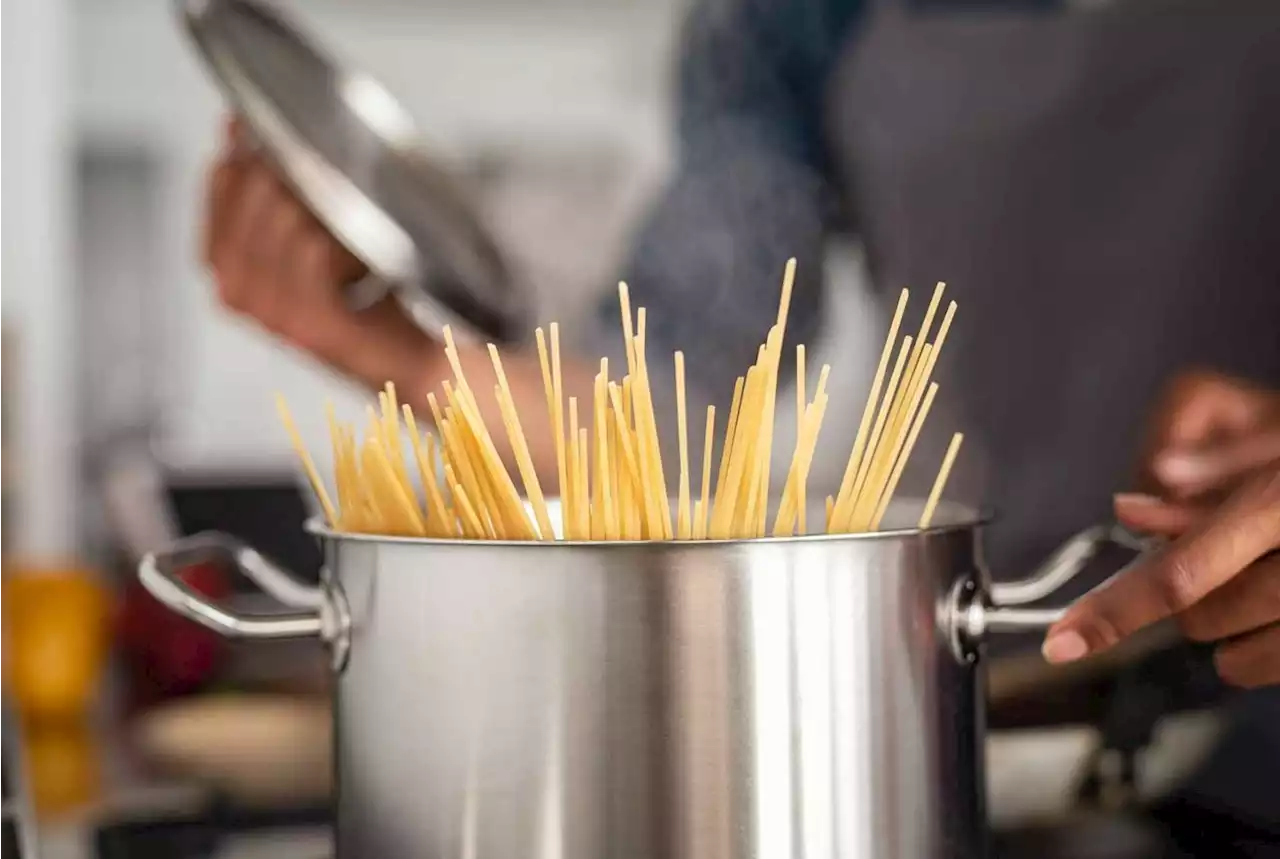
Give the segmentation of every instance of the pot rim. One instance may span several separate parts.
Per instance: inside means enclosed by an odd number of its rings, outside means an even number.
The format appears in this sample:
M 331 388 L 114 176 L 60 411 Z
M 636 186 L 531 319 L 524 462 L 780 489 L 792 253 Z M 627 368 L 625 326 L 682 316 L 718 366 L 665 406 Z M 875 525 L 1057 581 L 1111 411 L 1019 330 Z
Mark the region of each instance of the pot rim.
M 998 514 L 990 508 L 956 504 L 969 514 L 956 521 L 924 528 L 905 528 L 844 534 L 823 533 L 785 537 L 738 538 L 729 539 L 642 540 L 552 540 L 472 539 L 387 535 L 337 531 L 324 524 L 320 516 L 312 516 L 303 524 L 306 532 L 321 539 L 342 542 L 380 543 L 443 546 L 521 547 L 570 548 L 588 547 L 603 550 L 641 547 L 716 548 L 771 544 L 800 544 L 830 542 L 871 542 L 919 536 L 941 536 L 977 530 L 992 523 Z

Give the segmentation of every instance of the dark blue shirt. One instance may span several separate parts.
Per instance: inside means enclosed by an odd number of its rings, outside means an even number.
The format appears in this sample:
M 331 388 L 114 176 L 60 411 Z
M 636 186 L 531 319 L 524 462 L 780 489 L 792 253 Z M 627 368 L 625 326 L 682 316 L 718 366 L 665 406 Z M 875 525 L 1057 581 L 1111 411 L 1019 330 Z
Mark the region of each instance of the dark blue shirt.
M 678 76 L 678 160 L 675 174 L 635 238 L 633 255 L 623 270 L 636 305 L 649 307 L 649 342 L 656 357 L 684 350 L 691 384 L 706 400 L 726 404 L 736 377 L 751 364 L 775 316 L 784 261 L 796 256 L 799 266 L 789 319 L 788 341 L 813 343 L 822 314 L 822 243 L 841 210 L 830 180 L 824 130 L 825 102 L 831 75 L 872 5 L 871 0 L 696 0 L 682 31 Z M 1058 0 L 879 0 L 888 3 L 986 9 L 1000 5 L 1054 7 Z M 606 351 L 620 356 L 616 297 L 610 291 L 600 311 Z
M 812 340 L 821 307 L 821 242 L 834 207 L 826 176 L 822 124 L 824 91 L 832 70 L 864 6 L 863 0 L 698 0 L 682 32 L 678 78 L 678 164 L 673 178 L 641 229 L 625 273 L 636 304 L 649 307 L 649 341 L 654 357 L 684 350 L 692 384 L 714 401 L 726 400 L 735 379 L 753 361 L 776 310 L 783 266 L 789 256 L 799 259 L 799 271 L 790 318 L 789 339 Z M 617 338 L 617 306 L 611 293 L 602 310 L 603 330 Z

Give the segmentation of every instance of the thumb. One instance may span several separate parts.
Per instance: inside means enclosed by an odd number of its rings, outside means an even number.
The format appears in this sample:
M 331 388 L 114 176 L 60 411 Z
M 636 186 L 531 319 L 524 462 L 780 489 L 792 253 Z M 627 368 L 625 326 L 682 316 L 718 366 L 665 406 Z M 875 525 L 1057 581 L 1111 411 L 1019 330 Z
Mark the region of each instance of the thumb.
M 1136 564 L 1077 601 L 1049 632 L 1042 651 L 1050 662 L 1067 662 L 1108 648 L 1150 624 L 1185 610 L 1276 547 L 1280 518 L 1280 472 L 1251 482 L 1157 554 Z

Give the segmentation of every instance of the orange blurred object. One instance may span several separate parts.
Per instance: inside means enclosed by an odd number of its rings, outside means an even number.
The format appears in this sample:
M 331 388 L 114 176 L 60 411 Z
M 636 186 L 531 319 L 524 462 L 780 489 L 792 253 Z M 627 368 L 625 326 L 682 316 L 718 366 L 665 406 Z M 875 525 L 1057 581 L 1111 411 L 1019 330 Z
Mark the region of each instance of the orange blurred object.
M 68 568 L 55 570 L 6 571 L 3 584 L 4 685 L 29 723 L 80 719 L 86 712 L 97 689 L 108 649 L 109 596 L 92 572 Z
M 37 816 L 42 819 L 54 818 L 79 809 L 92 802 L 99 796 L 102 782 L 101 760 L 95 738 L 87 720 L 69 720 L 32 726 L 24 732 L 24 753 L 32 803 Z

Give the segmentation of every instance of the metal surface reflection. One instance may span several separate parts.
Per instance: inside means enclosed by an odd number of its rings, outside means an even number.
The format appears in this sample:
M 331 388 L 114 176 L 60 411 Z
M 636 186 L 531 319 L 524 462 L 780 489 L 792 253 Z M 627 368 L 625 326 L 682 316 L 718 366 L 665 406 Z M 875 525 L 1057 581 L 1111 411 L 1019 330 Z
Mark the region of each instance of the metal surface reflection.
M 974 670 L 953 658 L 934 621 L 956 582 L 975 570 L 973 529 L 909 537 L 723 544 L 577 546 L 417 544 L 410 542 L 336 540 L 330 555 L 353 612 L 351 658 L 340 683 L 340 856 L 721 857 L 780 856 L 882 859 L 979 855 L 982 845 Z

